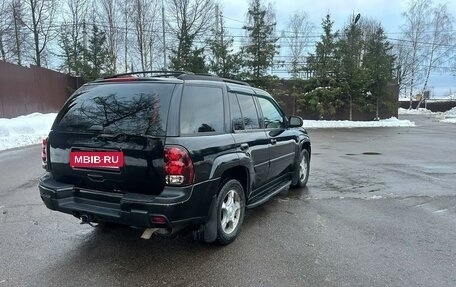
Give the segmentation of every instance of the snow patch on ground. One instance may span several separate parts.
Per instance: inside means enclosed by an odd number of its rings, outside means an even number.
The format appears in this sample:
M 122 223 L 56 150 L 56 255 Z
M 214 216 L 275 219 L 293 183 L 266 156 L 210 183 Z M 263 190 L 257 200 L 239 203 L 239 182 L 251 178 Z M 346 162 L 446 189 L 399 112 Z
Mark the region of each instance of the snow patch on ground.
M 444 116 L 449 117 L 456 117 L 456 107 L 454 107 L 450 110 L 445 112 L 444 115 Z
M 439 121 L 445 123 L 449 123 L 456 124 L 456 107 L 455 107 L 450 110 L 442 114 L 442 119 Z
M 401 115 L 428 115 L 435 114 L 435 113 L 431 111 L 424 108 L 414 109 L 409 109 L 399 108 L 398 113 Z
M 10 119 L 0 118 L 0 150 L 4 150 L 39 143 L 47 136 L 54 120 L 57 114 L 55 113 L 44 114 L 38 113 L 34 113 Z
M 424 108 L 414 109 L 408 110 L 410 109 L 399 108 L 398 112 L 400 116 L 401 115 L 426 115 L 430 116 L 431 115 L 436 117 L 440 122 L 447 123 L 456 123 L 456 107 L 455 107 L 450 110 L 445 112 L 433 112 Z
M 315 120 L 304 120 L 303 127 L 307 129 L 318 128 L 361 128 L 384 127 L 411 127 L 415 126 L 415 123 L 408 120 L 400 120 L 394 117 L 389 119 L 385 119 L 377 121 L 347 121 L 349 120 L 341 121 L 337 121 Z
M 446 118 L 441 120 L 440 121 L 440 122 L 447 123 L 451 123 L 456 124 L 456 118 Z

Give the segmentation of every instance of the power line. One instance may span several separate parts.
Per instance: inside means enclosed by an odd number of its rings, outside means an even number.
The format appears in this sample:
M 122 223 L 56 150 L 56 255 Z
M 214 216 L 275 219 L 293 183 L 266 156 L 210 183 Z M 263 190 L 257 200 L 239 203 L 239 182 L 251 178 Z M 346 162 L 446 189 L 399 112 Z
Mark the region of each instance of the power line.
M 244 23 L 244 21 L 242 21 L 235 19 L 225 16 L 223 16 L 221 17 L 232 21 L 233 21 L 241 23 L 245 24 Z
M 101 22 L 86 22 L 86 25 L 96 25 L 103 28 L 111 28 L 120 31 L 124 32 L 126 30 L 130 31 L 133 30 L 131 27 L 127 27 L 111 26 L 105 23 Z M 395 41 L 394 45 L 402 47 L 414 47 L 410 44 L 406 44 L 403 42 L 412 43 L 414 42 L 411 40 L 395 38 L 389 38 L 388 36 L 387 40 Z M 249 35 L 231 35 L 227 37 L 234 39 L 233 40 L 233 44 L 246 44 L 244 39 L 249 39 Z M 60 32 L 63 27 L 69 27 L 77 25 L 75 23 L 64 23 L 59 24 L 51 25 L 51 31 L 56 32 Z M 433 45 L 438 48 L 450 47 L 456 47 L 456 45 L 439 43 L 439 44 L 428 42 L 417 42 L 417 44 L 424 45 Z M 321 36 L 310 35 L 308 36 L 302 36 L 282 37 L 278 36 L 279 39 L 291 39 L 289 38 L 298 39 L 303 39 L 319 37 Z M 154 30 L 147 29 L 143 29 L 143 33 L 151 35 L 152 34 L 158 34 L 161 30 L 158 28 Z M 293 45 L 286 43 L 282 43 L 278 45 L 282 48 L 288 48 L 293 47 Z M 194 40 L 194 43 L 201 44 L 207 44 L 206 40 Z M 307 48 L 315 47 L 315 43 L 307 44 L 302 47 Z M 164 32 L 168 33 L 175 32 L 170 29 L 165 28 Z M 278 43 L 275 41 L 265 42 L 268 43 Z M 215 37 L 215 35 L 208 35 L 208 37 Z

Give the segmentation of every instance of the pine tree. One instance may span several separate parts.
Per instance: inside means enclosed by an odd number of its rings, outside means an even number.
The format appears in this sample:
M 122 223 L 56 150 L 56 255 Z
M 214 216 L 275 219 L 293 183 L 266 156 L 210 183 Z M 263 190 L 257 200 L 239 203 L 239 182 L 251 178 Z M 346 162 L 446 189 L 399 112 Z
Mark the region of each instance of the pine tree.
M 247 77 L 253 80 L 260 80 L 265 74 L 267 69 L 273 65 L 273 60 L 279 47 L 277 43 L 279 38 L 275 36 L 275 28 L 276 26 L 275 17 L 271 6 L 267 7 L 263 5 L 261 0 L 251 0 L 248 12 L 248 23 L 243 28 L 246 32 L 248 37 L 247 44 L 242 49 L 242 53 L 244 57 L 244 65 L 247 70 Z
M 67 27 L 62 27 L 59 37 L 59 45 L 63 53 L 59 56 L 64 59 L 61 67 L 66 73 L 71 74 L 76 74 L 76 68 L 78 53 L 80 53 L 79 49 L 81 46 L 79 41 L 72 39 L 70 29 Z
M 338 81 L 338 85 L 341 87 L 344 98 L 344 102 L 348 104 L 349 114 L 349 120 L 353 120 L 353 111 L 354 103 L 359 102 L 359 105 L 362 105 L 365 85 L 365 74 L 362 68 L 361 60 L 364 42 L 361 28 L 356 22 L 354 18 L 349 25 L 344 30 L 344 36 L 337 44 L 336 57 L 338 60 L 338 66 L 336 66 L 336 70 Z
M 111 61 L 111 56 L 107 47 L 106 35 L 104 31 L 100 30 L 97 25 L 93 25 L 91 37 L 89 39 L 89 43 L 87 51 L 87 61 L 89 65 L 90 69 L 89 68 L 90 73 L 89 74 L 92 79 L 96 79 L 100 77 L 104 74 L 110 74 L 114 73 L 113 69 L 110 65 Z
M 111 61 L 110 54 L 107 45 L 105 32 L 99 29 L 97 25 L 92 25 L 92 31 L 89 38 L 87 48 L 82 39 L 73 43 L 70 39 L 69 31 L 63 30 L 60 39 L 60 45 L 63 51 L 63 55 L 62 55 L 64 62 L 63 67 L 78 76 L 82 77 L 84 81 L 92 81 L 101 77 L 102 75 L 114 73 L 113 67 L 110 65 Z
M 224 28 L 223 16 L 219 18 L 223 20 L 221 20 L 219 28 L 215 29 L 214 34 L 216 36 L 208 41 L 208 47 L 211 53 L 209 60 L 210 71 L 221 77 L 230 78 L 235 78 L 239 72 L 241 65 L 241 58 L 239 53 L 233 53 L 233 44 L 234 40 Z
M 179 71 L 189 71 L 197 73 L 208 73 L 208 68 L 205 64 L 204 48 L 199 48 L 193 47 L 193 45 L 196 35 L 191 35 L 184 29 L 182 29 L 181 33 L 178 37 L 178 45 L 176 49 L 171 49 L 170 64 L 170 69 Z
M 391 54 L 392 46 L 387 40 L 387 38 L 381 26 L 379 24 L 374 33 L 368 36 L 365 46 L 365 50 L 363 60 L 363 66 L 366 71 L 368 80 L 367 83 L 367 88 L 375 101 L 376 111 L 376 118 L 379 119 L 379 105 L 382 97 L 386 92 L 387 85 L 392 79 L 392 71 L 395 59 L 395 57 Z
M 334 23 L 331 19 L 330 15 L 328 13 L 322 22 L 322 28 L 325 33 L 321 36 L 321 40 L 316 45 L 316 49 L 315 54 L 310 55 L 307 60 L 308 64 L 308 68 L 313 72 L 314 77 L 320 81 L 321 85 L 325 86 L 329 84 L 329 80 L 334 76 L 334 72 L 336 68 L 337 61 L 335 58 L 336 43 L 335 38 L 337 37 L 337 33 L 334 33 L 332 29 Z
M 170 18 L 176 23 L 168 27 L 176 37 L 177 45 L 171 49 L 170 62 L 170 69 L 177 70 L 182 70 L 200 73 L 208 73 L 208 68 L 205 63 L 204 47 L 198 46 L 196 42 L 204 40 L 211 27 L 213 27 L 215 10 L 215 4 L 213 0 L 169 0 L 167 7 L 168 19 Z
M 337 32 L 333 32 L 333 21 L 328 13 L 322 21 L 323 34 L 321 35 L 321 39 L 316 45 L 315 54 L 312 54 L 307 58 L 308 68 L 313 74 L 313 78 L 308 81 L 309 85 L 307 93 L 298 96 L 297 105 L 305 106 L 318 113 L 320 118 L 326 118 L 336 113 L 337 110 L 342 107 L 341 94 L 342 89 L 337 85 L 336 74 L 338 61 L 336 51 L 337 41 L 336 43 Z

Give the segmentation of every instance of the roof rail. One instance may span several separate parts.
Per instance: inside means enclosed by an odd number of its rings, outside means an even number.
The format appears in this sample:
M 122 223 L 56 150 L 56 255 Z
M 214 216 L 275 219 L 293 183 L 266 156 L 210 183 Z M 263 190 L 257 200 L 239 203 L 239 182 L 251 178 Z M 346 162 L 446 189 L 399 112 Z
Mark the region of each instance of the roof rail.
M 235 80 L 225 78 L 221 78 L 222 80 L 223 81 L 227 83 L 232 83 L 246 86 L 250 86 L 250 84 L 246 82 Z
M 246 86 L 250 86 L 248 83 L 236 80 L 229 79 L 216 76 L 217 75 L 199 73 L 195 73 L 184 71 L 175 71 L 159 70 L 154 71 L 142 71 L 125 73 L 117 74 L 105 77 L 102 79 L 110 79 L 136 75 L 154 74 L 153 77 L 173 77 L 184 80 L 203 80 L 216 81 L 220 81 L 228 83 L 232 83 Z
M 180 75 L 189 75 L 193 74 L 192 72 L 180 71 L 174 71 L 160 70 L 157 70 L 153 71 L 143 71 L 124 73 L 107 76 L 102 79 L 107 79 L 116 78 L 134 75 L 149 74 L 157 74 L 159 75 L 154 75 L 154 77 L 172 77 L 172 76 L 176 77 Z
M 217 75 L 205 74 L 198 73 L 196 74 L 182 74 L 177 77 L 178 79 L 187 80 L 200 80 L 217 81 L 221 82 L 232 83 L 246 86 L 250 86 L 248 83 L 241 81 L 224 78 L 216 76 Z

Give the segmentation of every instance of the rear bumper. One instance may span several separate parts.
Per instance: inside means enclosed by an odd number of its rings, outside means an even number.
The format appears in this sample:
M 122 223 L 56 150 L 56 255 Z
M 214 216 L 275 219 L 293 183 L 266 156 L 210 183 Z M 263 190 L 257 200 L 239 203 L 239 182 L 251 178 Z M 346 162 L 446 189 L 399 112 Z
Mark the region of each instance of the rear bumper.
M 179 225 L 204 223 L 207 219 L 210 207 L 219 183 L 219 178 L 184 187 L 166 187 L 159 196 L 134 193 L 119 193 L 80 189 L 72 185 L 59 182 L 53 179 L 51 175 L 47 174 L 40 179 L 39 188 L 42 200 L 49 209 L 73 215 L 77 217 L 86 216 L 92 221 L 102 221 L 113 222 L 133 226 L 142 227 L 172 228 Z M 163 216 L 167 222 L 163 224 L 155 224 L 151 222 L 151 216 Z

